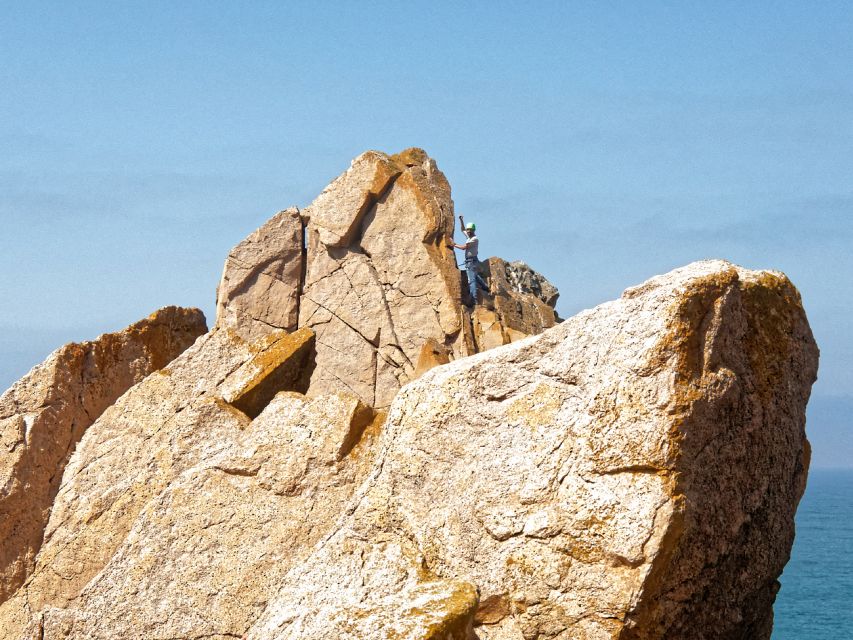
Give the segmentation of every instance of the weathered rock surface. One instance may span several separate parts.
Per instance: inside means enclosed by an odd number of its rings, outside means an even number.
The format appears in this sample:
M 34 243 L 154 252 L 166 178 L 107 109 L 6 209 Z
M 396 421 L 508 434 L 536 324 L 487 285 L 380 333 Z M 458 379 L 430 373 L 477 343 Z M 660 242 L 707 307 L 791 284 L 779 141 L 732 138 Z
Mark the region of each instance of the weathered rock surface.
M 245 339 L 251 340 L 276 330 L 294 331 L 297 327 L 300 287 L 304 265 L 303 228 L 298 209 L 292 208 L 280 212 L 231 250 L 227 258 L 217 293 L 217 313 L 216 326 L 233 330 Z
M 35 570 L 22 589 L 0 608 L 0 628 L 10 630 L 3 637 L 83 638 L 238 637 L 262 611 L 267 597 L 283 575 L 331 526 L 355 487 L 371 467 L 373 441 L 383 417 L 351 396 L 335 394 L 310 400 L 295 392 L 280 392 L 253 420 L 226 402 L 221 393 L 241 396 L 258 385 L 260 377 L 277 378 L 272 362 L 302 361 L 301 344 L 310 344 L 308 329 L 289 336 L 273 335 L 249 344 L 230 331 L 208 333 L 167 368 L 155 373 L 124 395 L 90 427 L 72 458 L 56 500 Z
M 419 148 L 391 156 L 370 150 L 360 156 L 301 213 L 294 208 L 280 213 L 234 248 L 228 257 L 218 293 L 217 326 L 230 328 L 249 340 L 279 329 L 291 331 L 304 326 L 316 331 L 316 364 L 308 390 L 311 396 L 345 389 L 373 407 L 386 408 L 401 386 L 419 375 L 427 364 L 451 360 L 537 333 L 555 323 L 556 288 L 524 265 L 492 259 L 498 274 L 486 307 L 478 308 L 473 319 L 462 307 L 461 277 L 453 251 L 446 246 L 454 230 L 454 215 L 449 183 L 431 158 Z M 420 359 L 429 350 L 438 354 L 435 359 Z
M 420 350 L 429 339 L 439 342 L 456 358 L 473 350 L 464 344 L 460 298 L 460 279 L 451 250 L 446 247 L 447 239 L 452 233 L 454 220 L 449 184 L 431 159 L 418 149 L 403 155 L 390 157 L 370 152 L 353 161 L 353 169 L 341 176 L 307 209 L 308 267 L 300 310 L 300 325 L 313 328 L 317 333 L 317 365 L 311 383 L 312 394 L 347 389 L 372 406 L 387 407 L 399 388 L 413 377 Z
M 481 262 L 480 271 L 488 283 L 490 290 L 481 304 L 475 307 L 471 314 L 474 341 L 479 352 L 510 343 L 541 332 L 557 324 L 559 320 L 554 308 L 559 294 L 556 288 L 541 275 L 521 261 L 508 263 L 500 258 L 493 257 Z
M 165 366 L 207 330 L 203 314 L 199 310 L 167 307 L 117 333 L 105 334 L 94 341 L 68 344 L 52 353 L 46 361 L 34 368 L 0 397 L 0 532 L 0 603 L 22 584 L 31 570 L 41 543 L 51 504 L 59 486 L 65 464 L 83 434 L 93 421 L 123 393 L 150 373 Z
M 793 515 L 805 484 L 809 449 L 804 434 L 804 408 L 816 374 L 817 352 L 796 291 L 782 273 L 745 271 L 723 262 L 704 262 L 658 277 L 625 292 L 622 299 L 583 313 L 536 337 L 434 369 L 401 391 L 391 407 L 372 473 L 353 498 L 350 516 L 302 563 L 289 571 L 249 638 L 329 638 L 441 637 L 427 632 L 403 633 L 410 611 L 397 599 L 422 587 L 447 597 L 421 607 L 446 623 L 460 625 L 459 611 L 465 610 L 480 639 L 563 638 L 769 638 L 772 622 L 772 604 L 793 538 Z M 479 588 L 479 611 L 449 605 L 460 581 Z
M 542 275 L 532 269 L 521 260 L 504 264 L 504 274 L 512 290 L 520 294 L 531 293 L 553 309 L 559 296 L 558 290 Z

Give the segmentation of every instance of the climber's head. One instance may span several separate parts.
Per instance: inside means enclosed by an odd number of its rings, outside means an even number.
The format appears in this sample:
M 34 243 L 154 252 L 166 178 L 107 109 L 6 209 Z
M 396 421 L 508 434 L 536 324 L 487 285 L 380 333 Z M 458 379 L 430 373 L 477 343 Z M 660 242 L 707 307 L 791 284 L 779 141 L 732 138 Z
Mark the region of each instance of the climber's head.
M 473 223 L 467 223 L 465 226 L 465 230 L 466 234 L 470 237 L 473 236 L 476 230 L 476 225 Z

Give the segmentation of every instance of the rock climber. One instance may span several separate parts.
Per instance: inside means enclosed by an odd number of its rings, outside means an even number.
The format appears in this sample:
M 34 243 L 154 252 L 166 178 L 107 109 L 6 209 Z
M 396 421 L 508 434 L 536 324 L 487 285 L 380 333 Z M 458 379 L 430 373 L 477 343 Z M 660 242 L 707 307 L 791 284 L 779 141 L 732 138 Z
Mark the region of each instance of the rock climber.
M 450 243 L 448 246 L 456 249 L 465 251 L 465 268 L 467 276 L 470 295 L 471 299 L 470 306 L 475 306 L 477 299 L 477 286 L 488 292 L 488 287 L 479 274 L 477 268 L 479 263 L 478 256 L 478 245 L 479 241 L 476 235 L 476 225 L 473 223 L 465 223 L 462 215 L 459 216 L 461 230 L 467 237 L 467 241 L 463 244 Z

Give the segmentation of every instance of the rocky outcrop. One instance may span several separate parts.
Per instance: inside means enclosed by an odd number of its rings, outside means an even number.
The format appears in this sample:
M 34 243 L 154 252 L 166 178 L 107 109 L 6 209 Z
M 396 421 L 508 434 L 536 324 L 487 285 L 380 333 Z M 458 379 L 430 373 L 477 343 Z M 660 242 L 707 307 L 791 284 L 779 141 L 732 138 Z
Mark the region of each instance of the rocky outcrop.
M 283 576 L 332 525 L 354 489 L 371 468 L 376 434 L 383 417 L 351 396 L 335 394 L 310 400 L 283 385 L 279 371 L 297 368 L 314 339 L 309 329 L 288 336 L 281 331 L 249 344 L 231 331 L 217 330 L 203 337 L 166 368 L 159 370 L 126 393 L 91 426 L 77 448 L 58 493 L 35 569 L 25 585 L 0 608 L 1 637 L 83 638 L 238 637 L 261 613 L 268 595 Z M 272 380 L 280 391 L 253 419 L 231 403 Z
M 804 489 L 809 457 L 803 418 L 819 357 L 796 289 L 781 272 L 750 271 L 719 260 L 696 263 L 628 289 L 620 298 L 561 323 L 554 310 L 557 292 L 545 279 L 524 264 L 491 258 L 482 265 L 490 286 L 470 313 L 461 306 L 462 279 L 447 243 L 454 225 L 448 182 L 425 152 L 413 149 L 394 156 L 371 152 L 362 155 L 306 209 L 282 211 L 230 252 L 217 295 L 217 324 L 205 336 L 200 312 L 169 309 L 116 335 L 62 348 L 0 399 L 4 489 L 0 497 L 5 602 L 0 603 L 0 640 L 173 638 L 499 640 L 769 639 L 777 581 L 792 546 L 794 510 Z
M 171 364 L 128 391 L 88 429 L 68 465 L 32 576 L 0 609 L 3 638 L 233 638 L 389 638 L 516 640 L 527 638 L 769 638 L 774 595 L 793 540 L 793 513 L 804 488 L 809 457 L 803 415 L 817 364 L 817 352 L 795 287 L 779 272 L 750 272 L 720 261 L 697 263 L 627 290 L 621 299 L 585 312 L 536 336 L 431 369 L 399 392 L 386 419 L 351 393 L 306 396 L 286 389 L 263 405 L 254 420 L 232 403 L 269 377 L 280 380 L 278 371 L 302 367 L 312 334 L 271 334 L 250 344 L 226 329 L 207 334 Z
M 462 608 L 480 640 L 535 638 L 769 638 L 777 580 L 793 540 L 793 514 L 805 484 L 809 450 L 803 432 L 805 405 L 816 373 L 817 351 L 795 289 L 781 273 L 747 271 L 722 262 L 697 263 L 626 291 L 621 299 L 584 313 L 536 337 L 434 369 L 402 390 L 392 405 L 372 473 L 355 495 L 348 517 L 297 567 L 290 570 L 248 638 L 396 637 L 409 622 L 409 608 L 420 588 L 446 594 L 446 599 L 423 607 L 448 625 L 463 626 Z M 460 580 L 479 589 L 479 608 L 452 607 L 450 593 L 465 593 Z M 406 637 L 439 637 L 423 629 Z
M 300 326 L 312 327 L 317 333 L 317 364 L 311 383 L 311 394 L 346 389 L 374 407 L 387 407 L 400 387 L 413 378 L 418 357 L 427 340 L 437 341 L 455 358 L 472 352 L 472 346 L 464 343 L 460 297 L 460 279 L 451 250 L 446 247 L 454 222 L 449 183 L 430 158 L 418 149 L 394 156 L 368 152 L 355 160 L 351 169 L 331 184 L 305 211 L 307 221 L 307 269 L 300 310 Z
M 541 332 L 557 324 L 559 320 L 554 307 L 559 294 L 556 288 L 541 275 L 521 261 L 508 263 L 500 258 L 493 257 L 481 262 L 480 272 L 489 285 L 489 292 L 482 296 L 482 304 L 475 306 L 471 313 L 473 337 L 478 352 L 507 344 Z
M 275 215 L 261 227 L 232 249 L 227 258 L 217 293 L 217 312 L 216 327 L 230 329 L 245 339 L 251 340 L 277 330 L 294 331 L 297 327 L 301 280 L 304 267 L 303 229 L 299 211 L 295 208 L 290 208 Z
M 226 262 L 218 294 L 217 326 L 231 329 L 248 340 L 279 329 L 311 328 L 316 334 L 316 363 L 308 391 L 313 396 L 345 389 L 373 407 L 387 408 L 399 388 L 419 375 L 426 363 L 448 361 L 537 333 L 555 324 L 556 288 L 520 262 L 509 264 L 494 257 L 485 266 L 496 265 L 492 292 L 473 316 L 463 309 L 461 279 L 453 251 L 446 246 L 454 231 L 454 215 L 449 183 L 431 158 L 419 148 L 391 156 L 371 150 L 361 155 L 302 212 L 294 208 L 281 212 L 232 250 Z M 437 358 L 422 360 L 421 355 L 434 350 Z
M 117 333 L 104 334 L 95 341 L 69 344 L 55 351 L 0 397 L 0 488 L 0 603 L 17 589 L 31 571 L 41 543 L 52 501 L 58 489 L 65 465 L 84 432 L 100 414 L 128 389 L 153 371 L 163 368 L 207 330 L 203 314 L 199 310 L 167 307 Z

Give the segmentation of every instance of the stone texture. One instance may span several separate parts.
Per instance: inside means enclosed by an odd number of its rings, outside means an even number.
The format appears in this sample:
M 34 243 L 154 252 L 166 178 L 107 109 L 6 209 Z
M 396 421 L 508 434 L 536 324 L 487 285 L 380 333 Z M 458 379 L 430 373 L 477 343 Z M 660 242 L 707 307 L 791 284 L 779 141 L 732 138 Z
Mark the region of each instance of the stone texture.
M 509 263 L 500 258 L 493 257 L 481 262 L 480 271 L 489 286 L 489 293 L 484 296 L 483 304 L 475 307 L 471 314 L 473 337 L 478 352 L 507 344 L 541 332 L 559 322 L 554 306 L 559 295 L 557 289 L 541 275 L 520 261 Z
M 291 334 L 279 332 L 266 336 L 253 346 L 258 355 L 247 362 L 232 374 L 219 391 L 224 400 L 251 418 L 256 418 L 280 390 L 290 390 L 303 393 L 307 390 L 314 364 L 314 353 L 315 335 L 310 329 L 304 328 Z
M 348 515 L 306 560 L 287 574 L 248 638 L 394 638 L 409 609 L 395 600 L 421 588 L 448 593 L 461 581 L 479 588 L 479 608 L 473 615 L 475 637 L 482 640 L 542 638 L 633 639 L 670 638 L 769 638 L 778 577 L 791 551 L 794 511 L 804 488 L 808 462 L 803 413 L 816 372 L 818 354 L 796 290 L 781 273 L 747 271 L 719 261 L 697 263 L 627 290 L 621 299 L 585 312 L 538 336 L 433 369 L 401 391 L 392 404 L 372 473 L 354 495 Z
M 276 330 L 295 331 L 299 313 L 299 289 L 304 266 L 303 243 L 303 226 L 297 208 L 290 208 L 275 215 L 261 227 L 232 249 L 227 258 L 217 293 L 217 313 L 216 326 L 233 330 L 245 339 L 251 340 Z
M 351 396 L 336 394 L 309 400 L 297 392 L 281 391 L 253 420 L 227 403 L 219 394 L 247 386 L 247 371 L 275 371 L 264 365 L 283 342 L 276 334 L 250 345 L 231 332 L 219 330 L 205 336 L 167 368 L 150 376 L 123 396 L 90 427 L 71 460 L 48 525 L 45 541 L 32 576 L 17 594 L 0 607 L 0 638 L 238 637 L 259 614 L 282 574 L 328 530 L 360 479 L 371 469 L 373 442 L 384 418 Z M 301 360 L 299 349 L 293 349 L 293 358 Z
M 0 397 L 0 532 L 0 602 L 6 600 L 31 572 L 43 535 L 53 498 L 58 489 L 66 462 L 85 431 L 100 414 L 128 389 L 153 371 L 164 367 L 206 331 L 205 318 L 199 310 L 167 307 L 119 332 L 102 335 L 94 341 L 68 344 L 53 352 L 42 364 L 38 365 Z
M 309 207 L 304 212 L 305 217 L 311 221 L 312 228 L 319 237 L 319 242 L 328 247 L 347 247 L 352 244 L 358 231 L 358 227 L 369 210 L 391 185 L 393 181 L 405 168 L 405 164 L 393 160 L 383 153 L 368 150 L 353 160 L 349 169 L 327 186 Z
M 514 261 L 508 263 L 504 262 L 504 276 L 512 291 L 519 293 L 532 293 L 548 306 L 555 307 L 559 294 L 558 290 L 541 274 L 532 269 L 524 261 Z
M 344 389 L 376 408 L 387 407 L 398 389 L 412 378 L 423 346 L 430 340 L 442 345 L 454 358 L 473 352 L 473 344 L 465 344 L 460 299 L 460 278 L 452 252 L 446 245 L 453 231 L 453 206 L 447 181 L 434 162 L 422 150 L 412 149 L 392 157 L 371 151 L 354 160 L 351 169 L 340 177 L 305 211 L 307 222 L 307 268 L 300 309 L 299 325 L 313 328 L 317 334 L 317 362 L 308 394 L 319 394 Z
M 283 212 L 231 252 L 220 289 L 217 328 L 123 394 L 84 432 L 63 473 L 32 465 L 51 485 L 43 512 L 49 519 L 17 587 L 0 606 L 0 640 L 173 638 L 504 640 L 769 638 L 778 577 L 791 549 L 794 511 L 804 488 L 808 464 L 804 414 L 819 356 L 796 290 L 782 273 L 749 271 L 721 261 L 695 263 L 625 291 L 622 297 L 559 324 L 549 283 L 524 265 L 489 259 L 490 291 L 470 315 L 460 308 L 461 278 L 446 244 L 454 226 L 449 184 L 425 152 L 415 148 L 394 156 L 365 153 L 306 210 Z M 6 448 L 0 469 L 10 468 L 37 424 L 17 406 L 0 423 Z M 54 382 L 47 374 L 18 384 L 34 399 Z M 99 387 L 67 382 L 81 401 Z

